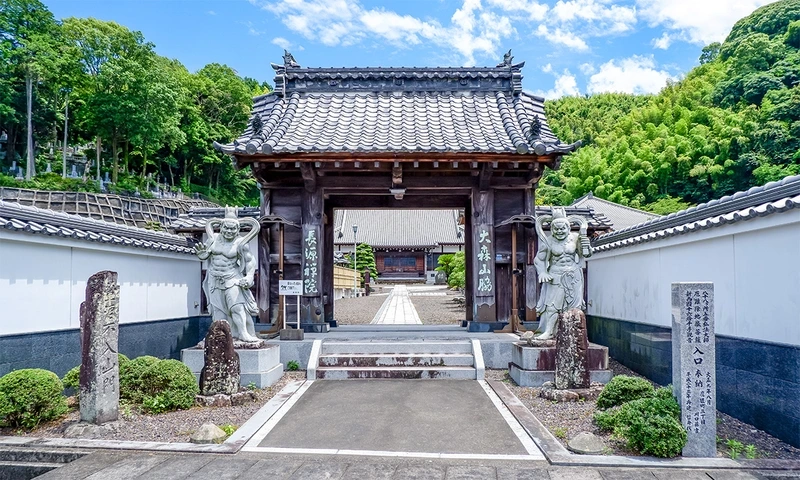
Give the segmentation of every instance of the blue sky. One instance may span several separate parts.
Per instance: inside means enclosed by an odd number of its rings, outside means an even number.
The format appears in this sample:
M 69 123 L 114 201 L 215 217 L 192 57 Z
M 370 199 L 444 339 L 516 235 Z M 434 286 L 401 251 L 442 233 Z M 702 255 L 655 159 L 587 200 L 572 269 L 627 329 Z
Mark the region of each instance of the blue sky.
M 280 63 L 284 47 L 289 49 L 302 66 L 424 66 L 495 65 L 510 47 L 515 62 L 525 61 L 523 88 L 550 98 L 608 91 L 639 93 L 658 92 L 670 78 L 679 79 L 696 64 L 703 46 L 714 41 L 723 41 L 735 22 L 771 0 L 374 0 L 43 0 L 57 18 L 90 17 L 116 22 L 143 33 L 161 55 L 180 60 L 192 72 L 213 61 L 229 65 L 241 75 L 271 82 L 274 75 L 269 62 Z

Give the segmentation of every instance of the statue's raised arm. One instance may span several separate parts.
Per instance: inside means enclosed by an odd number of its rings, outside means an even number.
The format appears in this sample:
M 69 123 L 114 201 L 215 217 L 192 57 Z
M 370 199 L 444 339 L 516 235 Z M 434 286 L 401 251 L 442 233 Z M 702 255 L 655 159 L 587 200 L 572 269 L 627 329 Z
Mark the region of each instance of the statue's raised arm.
M 588 225 L 582 217 L 571 216 L 568 219 L 562 207 L 553 207 L 552 216 L 536 217 L 536 229 L 539 236 L 539 250 L 534 260 L 537 275 L 542 286 L 536 309 L 540 319 L 540 334 L 536 338 L 544 340 L 550 339 L 554 336 L 559 313 L 575 308 L 582 308 L 584 287 L 582 266 L 584 258 L 591 255 L 591 248 L 588 242 Z M 551 234 L 544 233 L 543 224 L 549 219 Z M 579 233 L 571 233 L 571 226 L 573 222 L 579 225 Z
M 248 244 L 258 233 L 261 228 L 257 220 L 250 218 L 239 219 L 234 208 L 225 207 L 225 219 L 211 219 L 206 223 L 207 243 L 198 245 L 194 250 L 201 260 L 208 260 L 207 272 L 203 286 L 213 320 L 226 320 L 230 323 L 232 336 L 236 339 L 247 342 L 256 342 L 261 341 L 255 334 L 252 316 L 258 314 L 258 309 L 254 298 L 249 288 L 253 286 L 256 261 L 249 248 Z M 239 236 L 242 223 L 249 223 L 252 229 L 244 236 Z M 218 234 L 213 229 L 218 225 L 220 230 Z

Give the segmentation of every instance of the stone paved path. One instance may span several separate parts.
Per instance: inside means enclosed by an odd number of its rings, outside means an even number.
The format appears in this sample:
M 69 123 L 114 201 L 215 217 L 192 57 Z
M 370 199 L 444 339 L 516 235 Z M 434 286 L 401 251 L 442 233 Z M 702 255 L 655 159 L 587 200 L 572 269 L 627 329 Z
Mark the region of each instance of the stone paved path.
M 318 479 L 361 480 L 383 479 L 402 480 L 436 479 L 441 480 L 630 480 L 741 480 L 783 478 L 792 472 L 747 472 L 740 470 L 641 468 L 609 468 L 550 466 L 545 462 L 513 462 L 454 460 L 436 460 L 354 457 L 333 458 L 329 456 L 247 454 L 226 455 L 111 452 L 97 452 L 36 478 L 44 480 L 110 480 L 133 479 L 174 480 L 183 479 L 214 480 L 237 479 L 241 480 L 268 479 L 314 480 Z
M 385 301 L 371 323 L 374 324 L 420 324 L 422 323 L 409 297 L 409 291 L 407 286 L 403 285 L 395 285 L 391 293 Z

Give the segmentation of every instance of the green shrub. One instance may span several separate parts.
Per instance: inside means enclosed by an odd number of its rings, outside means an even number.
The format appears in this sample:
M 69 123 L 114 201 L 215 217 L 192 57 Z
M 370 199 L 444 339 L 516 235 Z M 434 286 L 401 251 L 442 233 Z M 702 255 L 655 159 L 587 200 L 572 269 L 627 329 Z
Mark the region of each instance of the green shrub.
M 186 365 L 179 360 L 159 360 L 144 371 L 139 378 L 141 389 L 143 410 L 154 413 L 179 409 L 187 409 L 193 406 L 199 390 L 195 377 Z
M 160 361 L 158 358 L 151 356 L 142 356 L 120 364 L 120 398 L 136 403 L 142 402 L 143 390 L 140 380 L 142 373 L 150 367 Z
M 598 397 L 596 407 L 602 410 L 621 405 L 627 402 L 634 400 L 653 396 L 654 392 L 652 384 L 645 379 L 623 375 L 619 375 L 614 377 L 604 388 Z
M 63 384 L 65 389 L 69 389 L 71 388 L 76 390 L 76 393 L 80 393 L 78 392 L 80 385 L 80 366 L 76 366 L 67 372 L 62 379 Z M 122 371 L 123 366 L 126 362 L 130 361 L 128 357 L 123 354 L 118 354 L 118 359 L 120 371 Z
M 668 387 L 657 389 L 651 397 L 641 398 L 627 402 L 616 408 L 598 412 L 594 416 L 595 423 L 603 430 L 613 430 L 614 434 L 626 440 L 628 447 L 641 453 L 661 457 L 672 457 L 679 454 L 686 442 L 687 434 L 680 422 L 680 408 Z
M 14 428 L 22 427 L 28 429 L 33 429 L 42 422 L 52 420 L 64 414 L 67 410 L 66 400 L 62 393 L 64 387 L 61 381 L 55 373 L 41 369 L 23 369 L 11 372 L 0 378 L 0 424 Z
M 80 385 L 80 366 L 76 366 L 71 369 L 66 373 L 62 379 L 62 383 L 65 389 L 69 389 L 70 388 L 78 390 Z
M 290 371 L 295 371 L 299 370 L 299 364 L 296 360 L 292 360 L 287 362 L 286 370 Z

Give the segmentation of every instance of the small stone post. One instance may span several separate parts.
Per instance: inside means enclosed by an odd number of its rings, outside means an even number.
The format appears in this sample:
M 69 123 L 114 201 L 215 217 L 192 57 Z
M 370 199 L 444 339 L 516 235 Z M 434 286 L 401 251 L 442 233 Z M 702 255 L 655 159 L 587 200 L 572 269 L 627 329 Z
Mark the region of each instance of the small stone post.
M 80 305 L 81 341 L 82 360 L 80 372 L 80 413 L 81 421 L 100 425 L 118 419 L 119 399 L 118 333 L 119 327 L 119 296 L 120 288 L 117 283 L 118 273 L 109 271 L 101 271 L 91 276 L 87 282 L 84 302 Z
M 201 370 L 199 382 L 201 395 L 208 396 L 219 394 L 231 395 L 238 392 L 240 381 L 240 357 L 234 349 L 233 339 L 228 321 L 223 320 L 213 321 L 205 338 L 204 355 L 204 365 Z
M 369 268 L 365 268 L 364 271 L 364 282 L 365 296 L 369 296 L 370 292 L 370 276 L 371 272 L 370 272 Z
M 713 283 L 672 283 L 672 366 L 673 392 L 681 406 L 681 420 L 688 433 L 687 443 L 682 452 L 683 457 L 716 457 L 716 387 L 714 311 L 714 300 Z
M 554 385 L 557 390 L 590 388 L 590 374 L 588 366 L 588 354 L 589 348 L 586 327 L 586 320 L 584 312 L 576 308 L 574 308 L 559 314 L 556 336 L 555 378 Z

